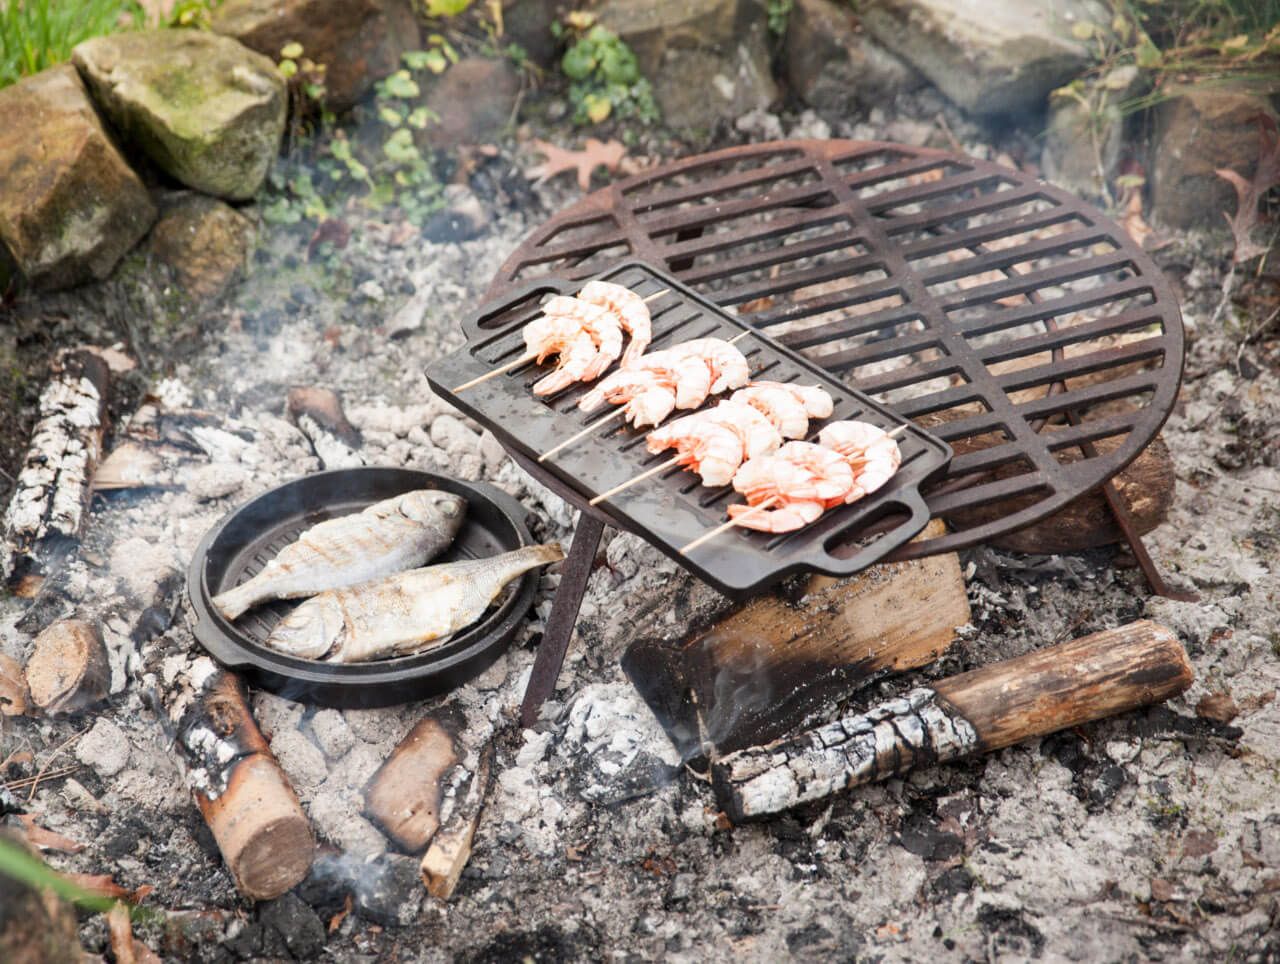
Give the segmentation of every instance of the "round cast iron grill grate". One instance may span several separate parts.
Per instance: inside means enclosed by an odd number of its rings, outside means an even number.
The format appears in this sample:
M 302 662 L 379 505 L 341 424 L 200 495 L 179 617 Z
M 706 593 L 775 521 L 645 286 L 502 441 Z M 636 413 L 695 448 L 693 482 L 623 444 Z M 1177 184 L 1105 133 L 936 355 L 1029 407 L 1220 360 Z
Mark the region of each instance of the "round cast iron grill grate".
M 1183 358 L 1183 331 L 1176 303 L 1159 269 L 1118 225 L 1075 197 L 1010 168 L 949 153 L 878 142 L 791 141 L 722 150 L 663 166 L 592 193 L 536 230 L 507 260 L 487 292 L 491 299 L 544 274 L 578 280 L 635 257 L 667 270 L 721 306 L 735 306 L 741 318 L 951 443 L 957 453 L 947 472 L 923 491 L 931 513 L 948 521 L 949 533 L 903 547 L 893 558 L 910 558 L 973 545 L 1038 521 L 1117 474 L 1155 437 L 1177 397 Z

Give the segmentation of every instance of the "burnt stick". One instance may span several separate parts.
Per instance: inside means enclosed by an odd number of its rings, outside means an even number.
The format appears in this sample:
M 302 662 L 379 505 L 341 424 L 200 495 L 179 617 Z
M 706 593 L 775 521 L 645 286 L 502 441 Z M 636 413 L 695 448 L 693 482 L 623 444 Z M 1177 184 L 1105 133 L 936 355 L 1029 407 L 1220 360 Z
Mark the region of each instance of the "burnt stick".
M 735 823 L 761 818 L 846 789 L 904 773 L 914 767 L 941 763 L 988 751 L 1172 698 L 1189 688 L 1194 675 L 1185 650 L 1171 631 L 1155 622 L 1140 620 L 955 676 L 791 738 L 732 754 L 712 764 L 713 783 L 720 806 Z

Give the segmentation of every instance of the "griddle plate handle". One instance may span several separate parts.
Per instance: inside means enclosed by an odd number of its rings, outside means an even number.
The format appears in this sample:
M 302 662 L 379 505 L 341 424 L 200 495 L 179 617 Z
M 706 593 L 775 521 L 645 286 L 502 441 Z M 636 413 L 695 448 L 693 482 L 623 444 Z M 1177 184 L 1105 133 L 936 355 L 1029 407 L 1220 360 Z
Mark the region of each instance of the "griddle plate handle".
M 916 536 L 927 525 L 931 514 L 917 486 L 913 485 L 900 491 L 885 494 L 884 506 L 898 505 L 908 513 L 908 519 L 889 530 L 864 549 L 846 558 L 831 555 L 827 548 L 851 527 L 845 526 L 825 535 L 821 542 L 815 544 L 813 554 L 804 559 L 805 564 L 826 575 L 842 578 L 853 576 L 896 550 Z M 866 521 L 858 521 L 850 524 L 859 527 L 864 526 Z
M 505 296 L 500 303 L 488 303 L 462 320 L 461 326 L 469 346 L 478 341 L 502 334 L 510 328 L 511 324 L 489 325 L 485 323 L 510 311 L 513 306 L 520 306 L 527 300 L 541 294 L 567 294 L 579 290 L 583 283 L 552 276 L 545 276 L 530 281 Z M 518 320 L 518 311 L 511 322 Z

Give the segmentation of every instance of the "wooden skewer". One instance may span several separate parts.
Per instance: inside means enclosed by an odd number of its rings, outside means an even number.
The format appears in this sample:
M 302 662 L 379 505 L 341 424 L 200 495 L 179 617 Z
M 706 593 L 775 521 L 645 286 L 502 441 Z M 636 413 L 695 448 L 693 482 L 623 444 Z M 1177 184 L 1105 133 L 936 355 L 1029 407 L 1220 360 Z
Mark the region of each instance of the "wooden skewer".
M 777 496 L 773 496 L 753 508 L 749 511 L 736 518 L 731 518 L 726 522 L 707 532 L 687 544 L 679 550 L 682 555 L 686 555 L 694 549 L 724 532 L 742 523 L 743 519 L 772 507 L 782 500 Z
M 536 358 L 536 353 L 528 353 L 505 365 L 501 366 L 460 385 L 454 388 L 453 392 L 460 392 L 522 365 Z M 642 300 L 646 303 L 657 299 L 669 293 L 671 289 L 663 289 L 648 296 Z
M 645 472 L 598 495 L 589 501 L 589 505 L 594 505 L 643 480 L 661 472 L 678 464 L 680 458 L 678 454 L 665 462 L 653 467 Z
M 573 442 L 591 433 L 595 430 L 613 420 L 625 414 L 626 403 L 623 403 L 613 412 L 594 422 L 579 432 L 559 443 L 538 457 L 540 463 Z

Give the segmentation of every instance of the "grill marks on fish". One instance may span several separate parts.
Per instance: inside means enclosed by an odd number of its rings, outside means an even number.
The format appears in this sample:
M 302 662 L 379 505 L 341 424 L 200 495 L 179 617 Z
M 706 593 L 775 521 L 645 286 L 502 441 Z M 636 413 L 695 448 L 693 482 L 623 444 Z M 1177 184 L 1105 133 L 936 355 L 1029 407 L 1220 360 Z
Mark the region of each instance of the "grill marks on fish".
M 509 582 L 531 570 L 564 559 L 562 548 L 554 543 L 526 547 L 488 558 L 449 563 L 416 569 L 363 585 L 321 593 L 303 603 L 275 627 L 265 645 L 298 658 L 351 663 L 409 655 L 440 644 L 481 617 Z
M 298 598 L 356 585 L 422 565 L 443 552 L 453 541 L 465 518 L 466 502 L 461 496 L 438 490 L 416 490 L 373 504 L 360 512 L 319 523 L 302 533 L 295 542 L 284 548 L 260 573 L 238 586 L 214 597 L 212 603 L 225 618 L 233 621 L 250 608 L 269 600 Z

